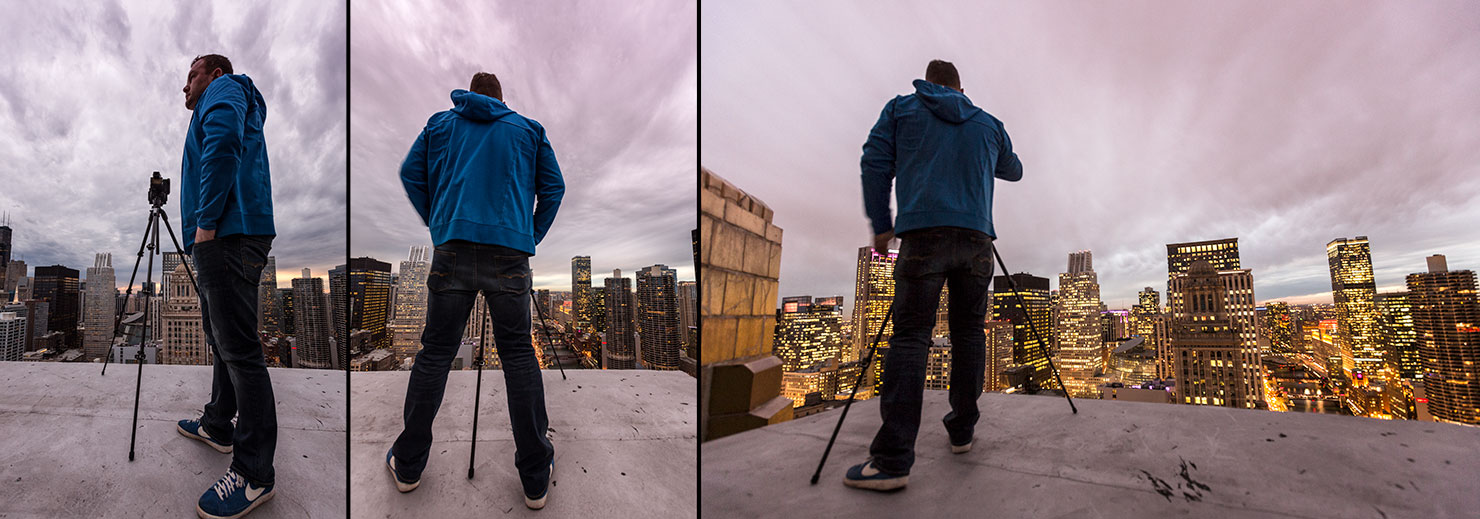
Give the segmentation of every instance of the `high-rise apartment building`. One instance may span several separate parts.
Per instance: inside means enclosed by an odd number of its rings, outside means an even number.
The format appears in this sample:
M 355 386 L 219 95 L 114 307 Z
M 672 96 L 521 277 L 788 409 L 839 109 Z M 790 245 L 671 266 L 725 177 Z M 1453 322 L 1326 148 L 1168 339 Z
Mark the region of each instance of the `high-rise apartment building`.
M 1352 239 L 1338 238 L 1328 243 L 1327 250 L 1333 297 L 1337 312 L 1338 336 L 1344 357 L 1350 356 L 1354 365 L 1344 366 L 1356 379 L 1378 375 L 1384 366 L 1380 319 L 1375 302 L 1376 291 L 1369 244 L 1366 236 L 1358 236 Z
M 637 274 L 638 326 L 640 333 L 640 353 L 644 364 L 648 369 L 675 370 L 680 368 L 679 359 L 682 348 L 682 334 L 679 328 L 679 312 L 677 302 L 677 271 L 660 264 L 640 269 Z
M 1406 279 L 1412 306 L 1412 314 L 1429 413 L 1438 421 L 1480 426 L 1480 303 L 1477 299 L 1476 277 L 1473 270 L 1449 270 L 1443 256 L 1437 255 L 1428 259 L 1429 272 L 1409 274 Z
M 1047 355 L 1051 355 L 1049 341 L 1049 330 L 1053 328 L 1051 319 L 1049 279 L 1025 273 L 1011 274 L 1011 280 L 1006 276 L 996 276 L 992 285 L 996 291 L 992 295 L 992 320 L 1012 322 L 1012 363 L 1031 366 L 1033 384 L 1038 388 L 1049 389 L 1058 389 Z M 1014 292 L 1013 283 L 1017 286 Z
M 879 252 L 868 246 L 858 249 L 855 283 L 855 294 L 852 320 L 854 333 L 851 347 L 843 349 L 840 355 L 842 363 L 862 360 L 865 350 L 871 346 L 894 299 L 895 289 L 892 273 L 897 259 L 898 251 Z M 887 350 L 894 322 L 891 318 L 889 325 L 885 327 L 878 343 L 881 351 Z
M 1422 370 L 1417 348 L 1410 293 L 1404 292 L 1380 293 L 1376 295 L 1375 302 L 1379 312 L 1382 331 L 1382 341 L 1386 346 L 1384 351 L 1385 369 L 1394 377 L 1409 380 L 1419 380 Z
M 1264 329 L 1268 338 L 1271 352 L 1278 354 L 1288 354 L 1296 352 L 1295 339 L 1298 332 L 1295 328 L 1295 321 L 1290 311 L 1289 305 L 1284 302 L 1271 302 L 1265 306 Z
M 26 350 L 26 339 L 28 331 L 28 321 L 26 317 L 21 316 L 16 312 L 0 312 L 0 361 L 20 361 Z
M 95 255 L 95 265 L 87 269 L 87 291 L 83 313 L 83 347 L 86 358 L 90 359 L 101 358 L 107 355 L 113 340 L 117 292 L 114 270 L 111 264 L 111 254 L 100 253 Z
M 390 305 L 391 264 L 368 257 L 351 258 L 349 265 L 348 292 L 350 299 L 349 330 L 362 329 L 371 333 L 369 340 L 373 348 L 389 348 L 390 338 L 387 329 Z M 342 364 L 347 365 L 347 357 L 342 360 Z
M 798 372 L 831 360 L 838 359 L 844 344 L 841 332 L 842 317 L 840 305 L 834 304 L 819 304 L 809 295 L 782 298 L 782 307 L 778 315 L 774 339 L 774 355 L 782 360 L 784 372 Z M 838 297 L 825 299 L 830 303 L 842 299 Z
M 589 256 L 576 256 L 571 259 L 573 311 L 573 326 L 579 331 L 585 331 L 591 326 L 593 309 L 593 305 L 597 304 L 593 297 L 591 289 L 591 262 Z
M 325 295 L 322 279 L 312 277 L 310 270 L 305 268 L 300 278 L 292 280 L 293 294 L 292 300 L 294 317 L 295 339 L 292 356 L 294 368 L 331 368 L 333 364 L 330 343 L 334 330 L 329 322 L 331 308 Z
M 388 327 L 391 338 L 391 346 L 396 357 L 403 358 L 414 356 L 420 350 L 420 336 L 425 326 L 428 294 L 426 283 L 430 266 L 429 246 L 411 246 L 407 260 L 400 262 L 395 294 L 394 318 Z
M 1068 271 L 1059 275 L 1058 317 L 1056 323 L 1058 342 L 1055 358 L 1064 384 L 1073 397 L 1093 397 L 1098 394 L 1095 374 L 1103 370 L 1104 346 L 1105 342 L 1102 338 L 1100 289 L 1092 265 L 1092 255 L 1090 251 L 1080 251 L 1069 254 Z
M 602 356 L 602 368 L 607 369 L 636 369 L 636 302 L 631 291 L 631 279 L 622 277 L 621 270 L 613 270 L 613 276 L 605 279 L 604 307 L 607 321 Z

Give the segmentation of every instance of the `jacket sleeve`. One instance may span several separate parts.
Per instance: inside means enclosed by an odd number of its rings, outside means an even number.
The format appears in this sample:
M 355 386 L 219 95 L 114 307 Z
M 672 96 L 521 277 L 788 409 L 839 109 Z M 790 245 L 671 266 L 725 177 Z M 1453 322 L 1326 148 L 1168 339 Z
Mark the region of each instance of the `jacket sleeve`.
M 877 235 L 890 231 L 893 227 L 890 205 L 890 198 L 893 180 L 895 175 L 895 130 L 894 109 L 897 98 L 886 105 L 864 144 L 861 162 L 862 184 L 865 214 L 870 219 L 873 233 Z
M 427 132 L 425 128 L 417 137 L 401 166 L 400 175 L 403 186 L 411 203 L 425 224 L 429 226 L 430 210 L 430 200 L 428 188 L 428 172 L 426 160 L 427 138 Z
M 202 148 L 199 201 L 195 216 L 196 225 L 199 229 L 215 230 L 228 202 L 232 198 L 241 159 L 243 137 L 247 107 L 246 90 L 232 80 L 228 79 L 207 90 L 208 99 L 203 100 L 202 115 Z
M 533 217 L 534 240 L 536 244 L 541 242 L 552 225 L 558 211 L 565 189 L 562 175 L 555 155 L 542 126 L 539 132 L 539 142 L 536 156 L 535 171 L 535 186 L 537 199 Z
M 999 122 L 999 129 L 1002 147 L 999 151 L 994 176 L 997 178 L 1014 182 L 1020 180 L 1022 176 L 1022 165 L 1019 158 L 1013 150 L 1010 139 L 1004 127 Z

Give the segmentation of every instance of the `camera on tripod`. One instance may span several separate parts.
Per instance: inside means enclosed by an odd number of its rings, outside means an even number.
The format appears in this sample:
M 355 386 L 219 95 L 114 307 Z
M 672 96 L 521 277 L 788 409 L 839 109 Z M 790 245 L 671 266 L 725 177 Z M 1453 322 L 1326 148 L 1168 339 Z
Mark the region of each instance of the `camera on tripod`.
M 159 171 L 154 171 L 150 181 L 150 187 L 148 197 L 150 204 L 156 207 L 163 206 L 167 201 L 170 190 L 170 180 L 161 176 Z

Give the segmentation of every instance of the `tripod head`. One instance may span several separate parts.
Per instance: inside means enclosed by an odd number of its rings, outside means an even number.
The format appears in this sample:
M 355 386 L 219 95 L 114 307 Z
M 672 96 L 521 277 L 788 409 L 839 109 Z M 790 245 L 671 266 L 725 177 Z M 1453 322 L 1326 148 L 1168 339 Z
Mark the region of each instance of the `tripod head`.
M 162 177 L 159 171 L 154 171 L 150 181 L 150 186 L 148 194 L 148 200 L 152 207 L 157 208 L 161 207 L 166 204 L 170 191 L 170 180 Z

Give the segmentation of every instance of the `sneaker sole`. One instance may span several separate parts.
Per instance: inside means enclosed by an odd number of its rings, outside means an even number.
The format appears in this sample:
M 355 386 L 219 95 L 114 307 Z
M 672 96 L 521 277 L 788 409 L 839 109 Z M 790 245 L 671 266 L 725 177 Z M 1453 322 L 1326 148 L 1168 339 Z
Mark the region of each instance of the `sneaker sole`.
M 524 497 L 526 507 L 533 510 L 541 510 L 545 505 L 549 490 L 548 485 L 545 493 L 546 494 L 537 499 L 532 499 L 527 496 Z M 550 466 L 550 478 L 553 483 L 553 460 Z
M 405 483 L 400 480 L 389 460 L 385 465 L 391 474 L 399 492 L 404 493 L 410 492 L 416 489 L 419 486 L 420 480 L 412 483 Z
M 190 432 L 177 424 L 177 431 L 183 436 L 194 439 L 206 444 L 221 453 L 228 454 L 232 452 L 233 448 L 231 445 L 221 445 L 205 437 Z
M 951 452 L 954 454 L 961 454 L 969 452 L 972 448 L 974 444 L 974 440 L 964 445 L 951 445 Z
M 275 488 L 263 494 L 240 513 L 228 516 L 218 516 L 207 513 L 197 505 L 197 514 L 200 519 L 237 519 L 246 515 L 260 505 L 270 500 L 275 494 Z
M 899 489 L 905 487 L 908 481 L 908 476 L 897 477 L 899 478 L 859 480 L 855 480 L 844 478 L 844 484 L 849 487 L 879 491 L 886 491 Z

